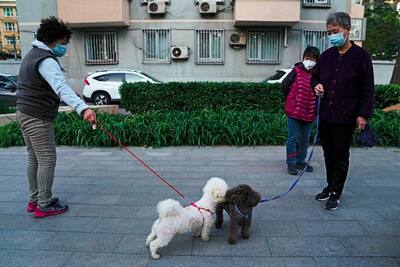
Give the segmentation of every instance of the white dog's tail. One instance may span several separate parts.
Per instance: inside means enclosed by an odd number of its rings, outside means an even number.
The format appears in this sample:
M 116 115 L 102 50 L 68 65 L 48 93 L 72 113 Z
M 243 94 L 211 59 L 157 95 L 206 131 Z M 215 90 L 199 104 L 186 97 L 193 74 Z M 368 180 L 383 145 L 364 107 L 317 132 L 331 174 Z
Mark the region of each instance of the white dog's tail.
M 178 215 L 182 213 L 184 208 L 182 206 L 178 201 L 172 199 L 168 199 L 163 201 L 162 201 L 157 204 L 157 210 L 159 214 L 160 219 L 161 218 Z

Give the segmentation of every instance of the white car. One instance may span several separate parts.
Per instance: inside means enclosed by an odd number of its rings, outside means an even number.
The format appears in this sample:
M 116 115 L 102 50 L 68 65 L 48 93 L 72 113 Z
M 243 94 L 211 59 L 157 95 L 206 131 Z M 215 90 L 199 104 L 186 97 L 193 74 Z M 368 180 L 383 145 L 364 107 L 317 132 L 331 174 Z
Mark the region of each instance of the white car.
M 287 68 L 283 69 L 280 69 L 276 70 L 275 74 L 274 74 L 268 78 L 263 80 L 262 82 L 268 83 L 271 84 L 278 83 L 282 83 L 282 82 L 286 77 L 292 70 L 292 68 Z
M 112 103 L 119 102 L 121 98 L 119 91 L 120 86 L 125 82 L 139 82 L 162 83 L 156 79 L 145 73 L 139 71 L 133 70 L 103 70 L 90 73 L 88 75 L 83 82 L 84 86 L 83 91 L 83 96 L 86 101 L 91 102 L 96 105 L 106 105 Z

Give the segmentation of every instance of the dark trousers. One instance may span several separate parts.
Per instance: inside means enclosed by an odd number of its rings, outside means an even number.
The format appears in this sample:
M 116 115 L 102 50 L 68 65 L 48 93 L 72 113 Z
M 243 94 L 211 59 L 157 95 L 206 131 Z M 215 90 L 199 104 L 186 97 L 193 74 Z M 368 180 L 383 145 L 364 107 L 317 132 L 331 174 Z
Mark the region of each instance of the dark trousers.
M 345 124 L 334 124 L 322 121 L 320 122 L 319 133 L 321 142 L 324 153 L 326 173 L 328 188 L 332 191 L 337 192 L 341 196 L 347 176 L 349 167 L 349 159 L 350 153 L 349 151 L 355 129 L 355 125 Z

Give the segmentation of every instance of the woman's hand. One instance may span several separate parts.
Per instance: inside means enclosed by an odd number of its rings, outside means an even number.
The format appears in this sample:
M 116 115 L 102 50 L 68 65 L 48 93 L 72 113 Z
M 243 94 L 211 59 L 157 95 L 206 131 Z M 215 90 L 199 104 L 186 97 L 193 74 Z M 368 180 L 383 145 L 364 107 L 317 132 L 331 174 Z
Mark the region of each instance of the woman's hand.
M 83 116 L 84 120 L 88 122 L 92 125 L 95 125 L 96 123 L 96 114 L 93 110 L 89 109 L 86 109 L 84 112 Z
M 358 116 L 357 119 L 357 129 L 362 130 L 364 129 L 367 123 L 367 120 L 364 118 L 360 116 Z
M 324 89 L 322 84 L 317 84 L 314 89 L 315 94 L 318 96 L 322 96 L 324 93 Z

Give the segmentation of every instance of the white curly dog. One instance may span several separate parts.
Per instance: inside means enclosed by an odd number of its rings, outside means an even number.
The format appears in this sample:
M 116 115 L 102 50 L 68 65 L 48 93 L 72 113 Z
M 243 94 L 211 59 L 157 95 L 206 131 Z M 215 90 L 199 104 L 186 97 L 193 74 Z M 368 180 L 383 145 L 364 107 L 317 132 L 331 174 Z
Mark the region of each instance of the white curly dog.
M 172 199 L 168 199 L 157 203 L 157 210 L 159 214 L 159 218 L 154 223 L 150 233 L 146 240 L 146 246 L 149 246 L 152 259 L 159 259 L 160 255 L 156 253 L 159 248 L 167 246 L 177 233 L 182 233 L 192 232 L 198 237 L 200 235 L 203 241 L 209 241 L 209 235 L 213 222 L 213 217 L 210 212 L 203 210 L 199 210 L 192 206 L 183 207 L 178 201 Z M 225 201 L 225 195 L 229 185 L 222 179 L 217 177 L 214 177 L 209 179 L 203 189 L 203 195 L 201 199 L 194 204 L 215 213 L 216 205 Z

